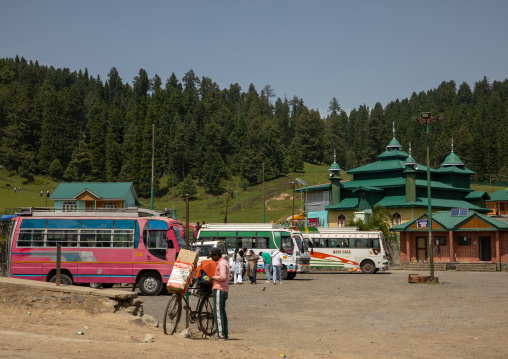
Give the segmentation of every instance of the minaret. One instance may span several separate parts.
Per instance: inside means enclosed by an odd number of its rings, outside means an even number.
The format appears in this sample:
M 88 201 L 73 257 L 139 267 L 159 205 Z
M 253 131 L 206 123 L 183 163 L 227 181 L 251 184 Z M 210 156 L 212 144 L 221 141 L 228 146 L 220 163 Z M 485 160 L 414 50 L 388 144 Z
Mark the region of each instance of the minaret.
M 334 162 L 329 168 L 331 184 L 332 188 L 331 199 L 331 205 L 335 205 L 341 202 L 340 195 L 340 179 L 341 181 L 340 172 L 340 167 L 336 162 L 336 153 L 334 149 Z
M 403 172 L 406 174 L 406 183 L 405 192 L 406 202 L 416 202 L 416 170 L 418 169 L 416 161 L 412 158 L 411 153 L 411 142 L 409 142 L 409 156 L 403 164 L 407 169 Z

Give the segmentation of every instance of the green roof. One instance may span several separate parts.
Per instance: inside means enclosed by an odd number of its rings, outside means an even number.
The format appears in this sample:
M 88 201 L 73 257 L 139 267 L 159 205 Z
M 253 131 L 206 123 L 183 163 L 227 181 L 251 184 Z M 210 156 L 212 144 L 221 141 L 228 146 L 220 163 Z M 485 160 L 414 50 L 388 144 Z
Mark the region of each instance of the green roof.
M 357 209 L 359 205 L 359 199 L 357 198 L 346 198 L 336 205 L 329 205 L 324 208 L 327 210 L 344 210 Z
M 385 161 L 378 161 L 347 171 L 348 174 L 352 174 L 370 172 L 377 172 L 402 171 L 406 168 L 403 166 L 403 162 L 399 160 L 387 160 Z
M 508 223 L 495 219 L 483 214 L 470 210 L 466 216 L 451 216 L 451 211 L 440 211 L 432 214 L 432 221 L 440 224 L 443 228 L 442 230 L 450 231 L 459 230 L 462 224 L 469 221 L 472 217 L 476 217 L 482 220 L 492 226 L 491 230 L 508 230 Z M 391 227 L 390 231 L 398 232 L 408 230 L 414 231 L 414 229 L 409 229 L 415 222 L 421 219 L 427 218 L 427 213 L 419 218 Z M 466 230 L 470 231 L 475 229 L 467 228 Z M 481 230 L 489 230 L 488 228 L 481 228 Z
M 453 152 L 451 152 L 446 158 L 444 162 L 440 165 L 443 166 L 463 166 L 464 164 L 457 155 Z
M 473 190 L 469 188 L 463 188 L 451 186 L 439 181 L 431 181 L 431 189 L 440 189 L 453 191 L 466 192 L 472 192 Z M 417 187 L 427 187 L 427 180 L 421 180 L 417 179 L 415 182 Z
M 353 190 L 361 187 L 368 188 L 366 187 L 381 188 L 396 187 L 405 186 L 405 179 L 402 177 L 397 177 L 395 178 L 389 178 L 366 180 L 359 180 L 349 181 L 341 183 L 341 187 L 348 190 Z
M 479 200 L 485 197 L 486 199 L 490 199 L 490 197 L 487 192 L 483 191 L 473 191 L 475 192 L 471 192 L 464 198 L 469 201 L 472 200 Z
M 407 152 L 401 150 L 395 149 L 393 150 L 385 150 L 384 152 L 377 156 L 380 159 L 384 161 L 385 160 L 396 159 L 404 161 L 409 155 Z
M 508 190 L 504 189 L 505 190 L 500 190 L 492 193 L 491 195 L 490 193 L 490 200 L 488 200 L 488 202 L 495 201 L 508 201 Z
M 124 199 L 131 190 L 132 194 L 136 202 L 139 201 L 132 182 L 78 182 L 76 183 L 60 183 L 51 196 L 51 200 L 58 200 L 73 199 L 77 196 L 85 191 L 89 191 L 90 192 L 99 198 L 104 199 Z
M 335 162 L 330 166 L 329 171 L 339 172 L 341 170 L 339 165 Z
M 386 208 L 403 207 L 409 207 L 428 208 L 428 199 L 425 197 L 419 197 L 414 201 L 406 201 L 406 196 L 387 196 L 374 205 L 381 205 Z M 490 209 L 480 207 L 466 201 L 460 200 L 440 199 L 436 198 L 432 198 L 431 205 L 434 208 L 448 209 L 457 208 L 465 208 L 476 211 L 481 212 L 489 212 Z
M 375 172 L 387 172 L 400 171 L 402 177 L 402 172 L 407 169 L 404 163 L 409 155 L 405 153 L 405 157 L 402 159 L 393 159 L 378 161 L 347 171 L 348 174 L 366 173 Z M 418 164 L 417 172 L 427 172 L 427 167 L 423 165 Z M 436 169 L 430 168 L 430 173 L 436 173 Z
M 475 172 L 471 170 L 464 167 L 450 166 L 446 166 L 448 167 L 441 167 L 438 169 L 436 171 L 441 174 L 443 173 L 458 174 L 471 175 L 475 174 Z

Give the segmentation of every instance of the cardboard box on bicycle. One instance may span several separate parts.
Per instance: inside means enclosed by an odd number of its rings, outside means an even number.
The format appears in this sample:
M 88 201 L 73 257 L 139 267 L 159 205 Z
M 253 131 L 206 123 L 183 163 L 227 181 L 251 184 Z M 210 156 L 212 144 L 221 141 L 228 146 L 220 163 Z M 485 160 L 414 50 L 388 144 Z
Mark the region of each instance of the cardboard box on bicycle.
M 197 263 L 198 257 L 197 253 L 189 250 L 182 249 L 179 254 L 178 258 L 173 267 L 172 272 L 168 281 L 167 286 L 168 291 L 176 292 L 185 293 L 194 275 L 194 271 Z
M 199 258 L 197 253 L 193 251 L 185 249 L 181 249 L 178 256 L 177 261 L 185 263 L 191 263 L 194 267 L 194 269 L 197 265 L 198 259 Z

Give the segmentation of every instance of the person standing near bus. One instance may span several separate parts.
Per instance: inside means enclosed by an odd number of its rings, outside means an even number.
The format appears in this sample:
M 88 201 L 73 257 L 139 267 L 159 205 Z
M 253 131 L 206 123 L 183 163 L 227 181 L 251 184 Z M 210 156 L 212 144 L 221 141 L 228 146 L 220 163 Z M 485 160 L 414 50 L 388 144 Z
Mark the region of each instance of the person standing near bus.
M 263 260 L 264 266 L 264 270 L 267 277 L 267 281 L 264 283 L 270 283 L 271 258 L 269 253 L 267 252 L 260 252 L 261 257 Z
M 212 289 L 213 293 L 213 310 L 217 333 L 218 338 L 226 340 L 228 339 L 228 322 L 226 312 L 226 301 L 228 297 L 230 272 L 230 268 L 229 264 L 222 256 L 221 250 L 215 247 L 211 249 L 211 257 L 217 264 L 215 275 L 211 277 L 213 285 Z
M 283 256 L 280 250 L 276 250 L 271 256 L 272 265 L 273 269 L 273 283 L 276 284 L 277 278 L 277 273 L 279 280 L 279 284 L 282 284 L 281 271 L 282 264 L 282 260 Z
M 248 275 L 251 282 L 251 284 L 256 284 L 257 264 L 259 259 L 259 255 L 258 257 L 253 250 L 249 250 L 249 254 L 247 257 L 248 264 L 247 269 L 247 275 Z
M 239 250 L 237 247 L 233 256 L 233 266 L 232 271 L 233 269 L 233 276 L 234 284 L 242 284 L 243 276 L 244 260 L 242 256 L 240 255 Z

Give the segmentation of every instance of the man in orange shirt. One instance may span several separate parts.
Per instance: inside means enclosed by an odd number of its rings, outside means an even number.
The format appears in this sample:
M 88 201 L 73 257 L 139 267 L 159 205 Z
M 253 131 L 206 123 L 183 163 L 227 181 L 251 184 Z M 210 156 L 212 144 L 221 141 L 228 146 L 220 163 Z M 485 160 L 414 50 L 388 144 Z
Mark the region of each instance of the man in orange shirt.
M 230 272 L 230 267 L 228 262 L 222 258 L 222 254 L 220 248 L 212 248 L 210 253 L 213 261 L 217 262 L 217 266 L 215 274 L 211 278 L 213 285 L 212 289 L 213 293 L 213 304 L 214 316 L 218 338 L 226 340 L 228 339 L 228 325 L 226 311 L 226 301 L 228 297 Z

